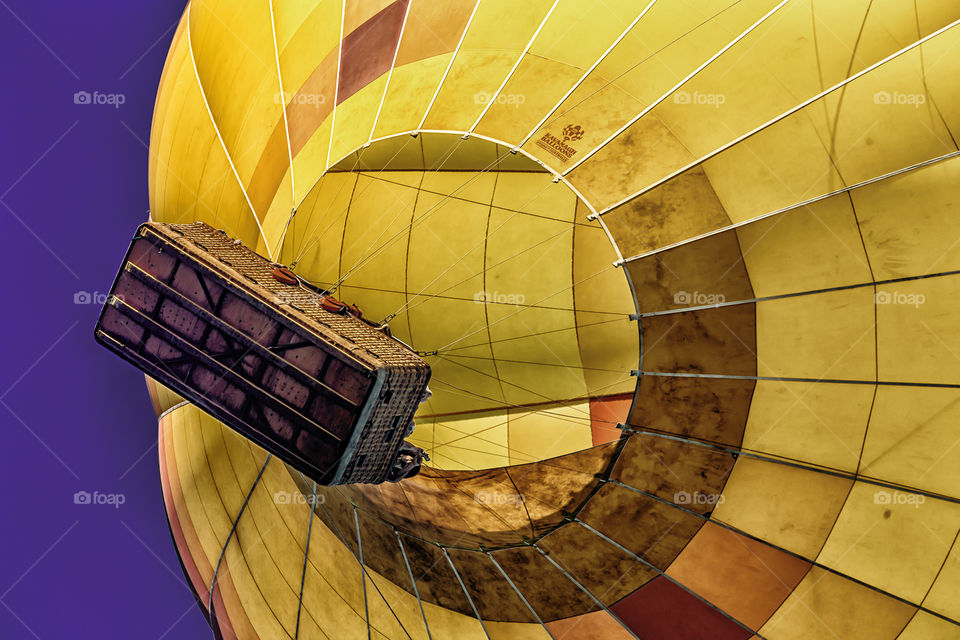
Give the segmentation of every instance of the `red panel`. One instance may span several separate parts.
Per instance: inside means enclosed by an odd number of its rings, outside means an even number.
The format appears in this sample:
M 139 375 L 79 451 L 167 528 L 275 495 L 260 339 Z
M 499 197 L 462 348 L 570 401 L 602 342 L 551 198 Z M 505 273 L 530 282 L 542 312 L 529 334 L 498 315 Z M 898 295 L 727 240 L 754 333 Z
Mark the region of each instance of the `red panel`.
M 612 612 L 637 635 L 645 640 L 748 640 L 754 633 L 735 623 L 666 578 L 658 577 L 610 607 Z
M 342 102 L 388 70 L 392 64 L 406 10 L 407 0 L 397 0 L 366 21 L 345 37 L 342 43 L 340 81 L 337 98 L 338 102 Z
M 621 424 L 626 424 L 633 397 L 633 393 L 614 396 L 609 396 L 590 399 L 590 406 L 592 441 L 594 446 L 617 440 L 622 432 L 616 425 Z

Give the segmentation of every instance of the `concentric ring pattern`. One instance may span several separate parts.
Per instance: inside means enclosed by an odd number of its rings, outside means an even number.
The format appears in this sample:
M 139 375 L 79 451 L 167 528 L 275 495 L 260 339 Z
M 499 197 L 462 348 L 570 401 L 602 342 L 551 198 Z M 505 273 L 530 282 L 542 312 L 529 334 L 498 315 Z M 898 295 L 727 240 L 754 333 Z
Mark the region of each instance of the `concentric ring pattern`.
M 395 485 L 319 488 L 173 394 L 148 380 L 159 422 L 161 476 L 170 528 L 186 573 L 217 634 L 223 638 L 770 639 L 845 638 L 918 640 L 960 638 L 960 435 L 960 147 L 960 5 L 944 0 L 649 0 L 363 0 L 193 0 L 176 32 L 158 92 L 151 143 L 150 192 L 153 219 L 165 222 L 207 221 L 382 320 L 432 363 L 434 397 L 421 408 L 413 440 L 433 457 L 422 475 Z

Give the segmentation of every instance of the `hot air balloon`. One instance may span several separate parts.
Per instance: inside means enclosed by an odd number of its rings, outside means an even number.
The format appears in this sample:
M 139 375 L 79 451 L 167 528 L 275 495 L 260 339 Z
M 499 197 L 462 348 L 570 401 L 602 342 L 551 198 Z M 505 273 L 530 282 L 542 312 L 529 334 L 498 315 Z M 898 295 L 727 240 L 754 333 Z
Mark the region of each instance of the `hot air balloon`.
M 431 455 L 420 475 L 394 484 L 322 487 L 154 381 L 147 382 L 159 419 L 160 469 L 171 534 L 202 611 L 222 638 L 646 639 L 852 638 L 918 640 L 960 637 L 960 448 L 955 426 L 960 418 L 960 214 L 959 6 L 944 0 L 901 2 L 798 0 L 394 0 L 275 0 L 190 2 L 173 40 L 158 91 L 152 130 L 149 184 L 153 222 L 178 224 L 202 220 L 389 326 L 431 364 L 433 396 L 419 409 L 411 442 Z

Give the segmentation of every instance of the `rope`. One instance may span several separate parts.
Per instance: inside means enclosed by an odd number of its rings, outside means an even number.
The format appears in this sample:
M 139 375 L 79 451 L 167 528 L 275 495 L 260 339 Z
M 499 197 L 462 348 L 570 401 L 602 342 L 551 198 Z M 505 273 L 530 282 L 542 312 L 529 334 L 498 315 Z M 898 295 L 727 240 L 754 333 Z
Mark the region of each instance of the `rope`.
M 303 600 L 306 571 L 308 562 L 314 515 L 313 507 L 316 503 L 317 482 L 313 483 L 312 497 L 309 510 L 309 521 L 307 539 L 305 547 L 304 560 L 302 569 L 301 582 L 298 603 L 297 616 L 294 640 L 298 640 Z
M 397 239 L 409 233 L 427 217 L 442 206 L 445 202 L 500 162 L 510 151 L 506 151 L 482 169 L 476 172 L 467 180 L 459 186 L 451 193 L 446 195 L 439 201 L 420 216 L 412 218 L 411 223 L 404 229 L 391 236 L 385 243 L 376 248 L 373 252 L 360 261 L 338 280 L 332 290 L 336 291 L 348 278 L 354 274 L 367 263 L 378 255 Z
M 268 464 L 272 458 L 272 454 L 268 454 L 266 458 L 237 515 L 232 524 L 230 531 L 219 556 L 214 573 L 209 592 L 208 603 L 208 619 L 213 626 L 213 595 L 220 568 L 228 546 L 235 533 L 238 523 L 246 508 Z
M 505 316 L 492 323 L 488 323 L 486 326 L 465 335 L 438 348 L 434 351 L 438 353 L 444 351 L 450 347 L 474 335 L 487 330 L 491 327 L 512 317 L 525 310 L 528 307 L 524 307 L 513 313 Z M 615 267 L 611 265 L 599 271 L 553 293 L 546 296 L 529 306 L 530 307 L 535 307 L 541 303 L 562 293 L 597 276 L 602 274 Z
M 449 266 L 426 285 L 386 319 L 384 323 L 388 322 L 401 312 L 420 296 L 432 285 L 454 268 L 460 264 L 476 249 L 488 242 L 489 237 L 498 231 L 517 216 L 523 213 L 522 209 L 539 197 L 553 182 L 548 180 L 544 187 L 525 202 L 498 226 L 492 232 L 488 231 L 481 240 L 472 247 L 455 262 Z M 570 230 L 565 227 L 562 231 L 522 250 L 507 258 L 489 267 L 484 267 L 484 271 L 488 271 L 523 254 L 528 251 L 540 245 L 550 241 Z M 430 297 L 436 297 L 474 278 L 477 274 L 474 274 L 446 288 Z M 421 306 L 422 302 L 411 309 Z
M 371 640 L 371 628 L 370 624 L 368 600 L 366 585 L 366 572 L 363 560 L 363 550 L 357 510 L 355 504 L 353 508 L 356 528 L 358 549 L 359 549 L 359 561 L 361 568 L 361 576 L 363 589 L 365 613 L 367 628 L 368 640 Z
M 356 554 L 347 542 L 345 537 L 337 525 L 336 521 L 326 509 L 322 501 L 317 503 L 333 526 L 334 531 L 340 540 L 360 564 L 363 574 L 366 575 L 366 571 L 365 567 Z M 375 581 L 371 580 L 372 584 L 399 624 L 408 638 L 412 639 L 392 607 L 378 587 Z M 306 481 L 302 473 L 299 475 Z M 364 584 L 364 592 L 365 590 L 365 582 Z

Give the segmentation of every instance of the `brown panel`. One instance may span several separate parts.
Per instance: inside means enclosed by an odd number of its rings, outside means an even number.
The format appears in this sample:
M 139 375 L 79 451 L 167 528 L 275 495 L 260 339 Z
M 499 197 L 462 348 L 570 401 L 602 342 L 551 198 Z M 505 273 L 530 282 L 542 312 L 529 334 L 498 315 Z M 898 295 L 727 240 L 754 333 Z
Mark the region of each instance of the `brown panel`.
M 590 613 L 546 623 L 546 627 L 555 639 L 568 640 L 596 640 L 601 638 L 605 640 L 634 640 L 634 636 L 614 617 L 604 611 L 596 611 Z
M 614 484 L 605 484 L 579 514 L 579 519 L 662 570 L 667 568 L 704 523 L 703 519 L 672 506 Z
M 295 157 L 309 140 L 320 125 L 332 111 L 335 97 L 339 47 L 335 47 L 317 66 L 286 106 L 288 124 L 290 132 L 290 141 L 292 153 Z M 271 141 L 277 136 L 277 129 L 282 133 L 284 125 L 281 117 L 276 125 Z
M 742 257 L 738 239 L 735 231 L 727 231 L 638 260 L 626 263 L 636 294 L 640 313 L 752 299 L 754 294 Z
M 254 211 L 250 213 L 258 213 L 258 219 L 263 220 L 289 167 L 289 154 L 287 144 L 287 132 L 281 116 L 279 117 L 258 159 L 247 188 L 247 192 Z M 296 101 L 287 108 L 288 112 L 295 110 L 303 112 L 303 105 L 295 106 Z M 291 122 L 290 127 L 291 144 L 295 137 L 294 128 Z M 312 110 L 319 110 L 321 106 L 311 104 L 306 106 Z M 299 149 L 294 146 L 293 151 L 294 156 Z M 309 131 L 311 136 L 316 126 Z
M 611 607 L 611 611 L 643 640 L 745 640 L 753 634 L 665 578 L 659 577 Z
M 450 549 L 448 553 L 482 618 L 486 620 L 535 623 L 536 620 L 516 592 L 493 562 L 486 554 L 481 552 Z
M 629 486 L 649 493 L 667 501 L 681 505 L 695 512 L 708 513 L 714 509 L 715 497 L 720 494 L 735 461 L 731 454 L 700 446 L 652 436 L 638 434 L 631 437 L 612 472 L 611 477 Z
M 368 569 L 376 572 L 407 591 L 412 592 L 412 587 L 409 576 L 394 529 L 374 517 L 359 510 L 357 513 L 363 545 L 363 560 Z M 415 575 L 428 570 L 429 566 L 410 565 Z M 405 536 L 403 541 L 405 546 L 409 539 Z
M 571 511 L 584 502 L 597 485 L 595 475 L 606 470 L 616 443 L 609 444 L 546 461 L 508 468 L 508 473 L 521 494 L 536 535 L 539 535 L 564 521 L 561 511 Z M 577 465 L 574 470 L 570 465 Z
M 655 571 L 578 523 L 571 523 L 544 537 L 538 544 L 545 552 L 586 589 L 604 604 L 609 605 L 632 592 L 658 575 Z
M 421 599 L 472 616 L 472 609 L 454 573 L 439 547 L 408 536 L 403 536 L 403 544 L 414 574 Z M 404 581 L 396 583 L 408 590 L 412 589 L 408 578 Z
M 758 630 L 789 595 L 811 567 L 810 563 L 770 546 L 708 522 L 693 539 L 667 571 L 668 575 L 753 629 Z
M 518 548 L 507 549 L 491 553 L 528 600 L 543 622 L 564 618 L 599 609 L 593 600 L 579 589 L 533 547 L 527 546 Z
M 452 482 L 432 469 L 425 469 L 419 476 L 403 483 L 403 490 L 419 523 L 421 534 L 428 540 L 435 540 L 451 546 L 477 547 L 486 540 L 488 544 L 510 544 L 518 542 L 529 528 L 524 526 L 521 532 L 515 531 L 490 509 L 474 499 L 473 495 L 459 490 L 457 482 Z M 469 472 L 462 475 L 469 476 L 476 472 Z M 490 539 L 498 539 L 496 543 Z
M 666 246 L 727 225 L 730 221 L 703 170 L 698 167 L 676 177 L 657 188 L 624 204 L 604 215 L 604 220 L 624 256 L 627 257 Z
M 396 0 L 344 37 L 342 44 L 339 89 L 337 95 L 338 105 L 391 68 L 406 10 L 407 0 Z
M 718 378 L 684 378 L 645 375 L 640 378 L 638 396 L 629 420 L 629 425 L 737 447 L 741 445 L 756 381 Z
M 753 376 L 757 375 L 756 348 L 756 318 L 755 303 L 719 308 L 685 312 L 660 316 L 647 317 L 642 320 L 643 346 L 641 365 L 644 371 Z

